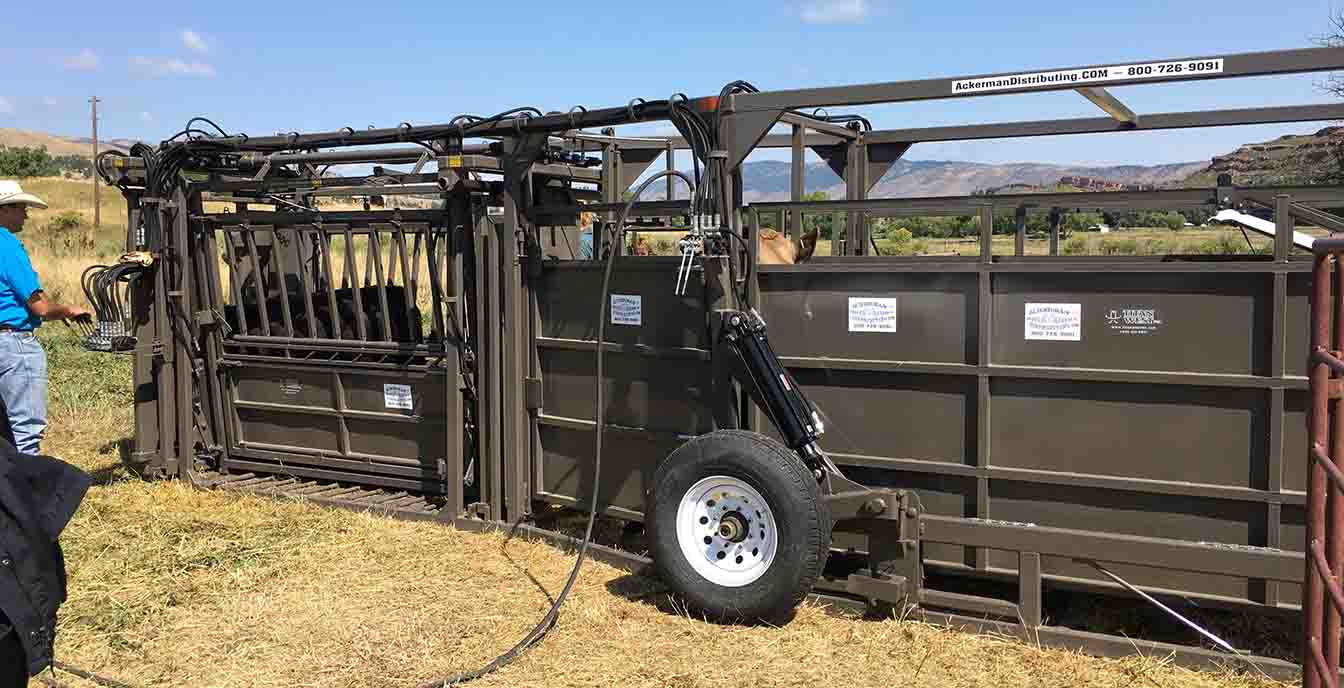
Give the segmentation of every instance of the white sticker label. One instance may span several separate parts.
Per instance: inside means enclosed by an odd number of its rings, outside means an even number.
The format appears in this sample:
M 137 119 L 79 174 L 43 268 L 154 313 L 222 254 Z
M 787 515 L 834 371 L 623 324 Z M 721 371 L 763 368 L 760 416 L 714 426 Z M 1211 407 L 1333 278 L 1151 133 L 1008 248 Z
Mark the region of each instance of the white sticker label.
M 1010 74 L 953 81 L 952 93 L 962 94 L 1061 84 L 1075 86 L 1110 82 L 1209 75 L 1222 73 L 1224 68 L 1223 59 L 1200 59 L 1150 63 L 1041 72 Z
M 848 297 L 848 331 L 853 332 L 897 332 L 897 298 Z
M 1124 335 L 1147 335 L 1157 332 L 1163 324 L 1163 320 L 1158 310 L 1152 307 L 1125 307 L 1110 309 L 1105 315 L 1108 328 L 1112 333 Z
M 384 384 L 384 400 L 386 408 L 391 408 L 409 410 L 413 410 L 413 400 L 411 387 L 409 385 L 397 384 Z
M 288 396 L 294 396 L 300 394 L 302 391 L 302 386 L 297 379 L 284 379 L 281 384 L 281 392 Z
M 1024 336 L 1026 340 L 1060 341 L 1081 341 L 1081 303 L 1025 303 L 1025 332 Z
M 633 325 L 638 326 L 642 325 L 642 304 L 640 295 L 629 295 L 611 294 L 611 325 Z
M 501 206 L 487 206 L 487 215 L 492 217 L 497 216 L 504 216 L 504 208 Z

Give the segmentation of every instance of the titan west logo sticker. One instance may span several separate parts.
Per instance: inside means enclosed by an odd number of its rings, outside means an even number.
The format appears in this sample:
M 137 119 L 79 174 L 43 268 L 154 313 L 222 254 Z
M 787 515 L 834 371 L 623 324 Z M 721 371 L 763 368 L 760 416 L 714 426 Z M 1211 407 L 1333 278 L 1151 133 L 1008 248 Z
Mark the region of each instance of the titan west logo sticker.
M 1108 330 L 1113 333 L 1124 335 L 1148 335 L 1154 333 L 1164 324 L 1158 309 L 1150 307 L 1126 307 L 1109 309 L 1105 315 Z

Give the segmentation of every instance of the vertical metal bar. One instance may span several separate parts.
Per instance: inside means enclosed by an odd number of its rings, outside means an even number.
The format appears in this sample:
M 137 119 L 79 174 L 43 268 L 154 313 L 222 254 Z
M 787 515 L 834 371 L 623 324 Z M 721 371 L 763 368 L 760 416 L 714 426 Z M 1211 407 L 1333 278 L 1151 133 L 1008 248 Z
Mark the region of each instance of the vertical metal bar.
M 1275 262 L 1285 262 L 1289 260 L 1292 249 L 1292 237 L 1295 226 L 1295 221 L 1291 213 L 1291 200 L 1289 196 L 1284 194 L 1275 195 L 1275 234 L 1273 246 Z
M 345 264 L 347 280 L 350 286 L 355 314 L 354 318 L 358 337 L 360 341 L 369 342 L 360 284 L 358 275 L 356 271 L 354 253 L 355 253 L 354 234 L 347 224 L 343 229 L 345 241 Z
M 465 455 L 464 426 L 466 395 L 460 358 L 461 352 L 457 346 L 445 345 L 443 349 L 444 362 L 446 407 L 449 420 L 446 424 L 447 464 L 449 468 L 445 481 L 446 516 L 454 519 L 462 512 L 465 505 L 464 489 Z M 453 211 L 453 198 L 446 195 L 444 200 L 447 219 L 446 243 L 451 254 L 451 268 L 443 286 L 446 294 L 454 299 L 448 306 L 454 310 L 455 321 L 465 328 L 469 315 L 466 311 L 462 242 L 469 239 L 468 231 L 456 225 L 460 220 Z M 425 234 L 434 230 L 433 224 L 423 226 Z M 439 285 L 431 285 L 431 295 L 437 293 Z M 441 336 L 436 341 L 445 342 L 446 338 Z M 465 338 L 465 331 L 458 333 Z
M 329 309 L 330 330 L 329 335 L 331 339 L 343 339 L 338 301 L 335 292 L 335 275 L 332 264 L 330 234 L 321 226 L 316 226 L 322 267 L 325 271 L 325 277 L 322 281 L 324 285 Z M 316 322 L 313 329 L 316 330 Z
M 296 268 L 303 299 L 304 311 L 307 322 L 308 337 L 314 339 L 318 338 L 316 330 L 317 321 L 313 299 L 314 290 L 303 254 L 305 245 L 304 236 L 295 226 L 290 229 L 300 264 Z M 308 240 L 308 245 L 312 247 L 312 242 Z
M 362 275 L 363 282 L 362 286 L 367 287 L 372 286 L 369 276 L 373 274 L 373 268 L 377 263 L 373 249 L 372 244 L 376 238 L 376 235 L 370 227 L 367 232 L 370 242 L 370 247 L 366 251 L 364 269 Z
M 676 171 L 675 150 L 674 145 L 669 141 L 666 146 L 665 157 L 666 171 L 671 172 Z M 666 184 L 666 200 L 670 201 L 675 199 L 675 187 L 676 177 L 669 175 L 665 178 Z
M 608 143 L 602 143 L 602 150 L 603 154 L 601 194 L 604 203 L 618 203 L 621 199 L 619 178 L 619 153 L 614 144 Z M 602 214 L 601 227 L 595 218 L 592 229 L 593 235 L 592 242 L 594 259 L 602 259 L 606 246 L 606 228 L 615 221 L 616 215 L 614 211 L 607 211 Z M 614 246 L 611 250 L 617 250 Z
M 1282 494 L 1283 457 L 1285 420 L 1285 391 L 1281 386 L 1271 389 L 1269 406 L 1270 420 L 1270 439 L 1266 488 L 1270 493 Z M 1282 515 L 1281 503 L 1273 502 L 1266 503 L 1266 539 L 1265 546 L 1274 549 L 1281 549 Z M 1281 595 L 1281 585 L 1278 581 L 1266 580 L 1263 584 L 1264 595 L 1262 600 L 1263 604 L 1273 607 L 1279 606 Z
M 1027 210 L 1025 206 L 1019 206 L 1015 212 L 1015 233 L 1014 256 L 1021 257 L 1025 255 L 1025 234 L 1026 228 Z
M 845 183 L 845 189 L 846 199 L 852 201 L 859 199 L 858 191 L 861 185 L 861 171 L 860 151 L 862 147 L 855 140 L 849 144 L 846 152 Z M 859 212 L 852 210 L 846 213 L 846 255 L 861 256 L 867 254 L 867 241 L 863 228 Z
M 285 252 L 282 248 L 280 230 L 272 225 L 271 229 L 272 239 L 272 255 L 276 264 L 276 272 L 281 305 L 282 318 L 286 335 L 291 338 L 295 337 L 286 279 L 286 265 L 284 259 Z M 290 357 L 290 352 L 286 348 L 285 356 Z
M 980 225 L 980 257 L 982 263 L 992 263 L 993 259 L 992 239 L 993 227 L 993 213 L 992 206 L 986 205 L 981 208 L 979 213 Z
M 195 361 L 187 342 L 200 340 L 191 314 L 195 312 L 191 286 L 193 282 L 192 264 L 188 258 L 191 250 L 189 218 L 201 213 L 200 191 L 194 192 L 189 196 L 179 188 L 172 199 L 187 212 L 176 212 L 173 224 L 174 246 L 172 262 L 175 269 L 174 281 L 176 289 L 169 292 L 168 296 L 176 300 L 175 312 L 176 318 L 169 324 L 178 334 L 171 338 L 175 356 L 176 403 L 177 439 L 178 477 L 193 482 L 195 411 L 193 388 L 195 381 Z
M 1033 630 L 1041 625 L 1042 617 L 1042 590 L 1040 554 L 1032 552 L 1018 552 L 1019 605 L 1022 625 L 1029 630 Z
M 390 323 L 391 317 L 381 256 L 381 234 L 375 225 L 371 225 L 368 232 L 370 246 L 368 254 L 374 268 L 381 318 L 382 341 L 392 341 L 393 337 Z
M 791 187 L 790 200 L 794 202 L 800 202 L 804 196 L 805 188 L 805 164 L 804 127 L 795 123 L 792 127 Z M 793 207 L 790 211 L 790 220 L 789 235 L 796 239 L 802 234 L 803 223 L 801 210 Z
M 1055 208 L 1050 215 L 1049 244 L 1049 255 L 1054 256 L 1059 256 L 1059 242 L 1061 227 L 1063 220 L 1063 212 L 1058 212 Z
M 235 228 L 226 227 L 222 230 L 224 237 L 224 247 L 229 270 L 230 287 L 237 314 L 238 326 L 241 333 L 245 334 L 249 333 L 249 329 L 242 296 L 242 292 L 238 275 L 238 260 L 230 234 Z M 246 231 L 238 227 L 237 231 Z
M 1344 496 L 1333 484 L 1327 483 L 1325 546 L 1326 561 L 1330 564 L 1332 580 L 1339 581 L 1344 568 Z M 1333 600 L 1327 598 L 1325 606 L 1324 633 L 1324 654 L 1334 672 L 1334 683 L 1338 683 L 1339 654 L 1340 650 L 1341 610 L 1334 605 Z M 1330 428 L 1331 440 L 1330 459 L 1336 466 L 1340 466 L 1344 450 L 1344 399 L 1337 397 L 1330 399 Z M 1334 309 L 1334 351 L 1344 350 L 1344 315 L 1344 272 L 1337 258 L 1334 273 L 1333 305 Z
M 975 465 L 977 469 L 975 505 L 977 518 L 988 519 L 992 516 L 988 474 L 992 459 L 991 453 L 992 411 L 992 380 L 988 372 L 983 372 L 977 376 Z M 982 371 L 987 371 L 991 365 L 993 333 L 993 281 L 992 264 L 983 256 L 977 278 L 977 363 Z M 987 570 L 989 552 L 983 548 L 975 548 L 973 552 L 973 565 L 978 570 Z M 983 229 L 992 226 L 992 210 L 987 207 L 981 209 L 982 233 L 982 246 L 985 246 Z
M 1327 255 L 1315 257 L 1313 273 L 1313 289 L 1311 303 L 1312 351 L 1323 350 L 1328 347 L 1331 337 L 1331 285 L 1330 280 L 1333 257 Z M 1324 630 L 1324 588 L 1322 579 L 1318 576 L 1312 558 L 1306 556 L 1303 595 L 1304 633 L 1302 648 L 1303 658 L 1308 657 L 1312 645 L 1321 643 Z M 1329 371 L 1326 364 L 1312 359 L 1309 371 L 1310 406 L 1308 420 L 1310 443 L 1323 449 L 1329 445 L 1328 389 Z M 1307 512 L 1307 549 L 1324 540 L 1326 520 L 1326 476 L 1324 470 L 1308 454 Z M 1304 661 L 1304 688 L 1320 688 L 1325 677 L 1319 675 L 1309 661 Z
M 438 255 L 440 242 L 442 243 L 432 227 L 427 227 L 425 241 L 427 248 L 426 255 L 428 259 L 427 264 L 427 276 L 430 281 L 431 301 L 433 311 L 431 319 L 432 334 L 441 342 L 446 339 L 442 305 L 442 287 L 443 283 L 438 271 Z M 416 269 L 418 273 L 418 263 Z
M 231 425 L 225 421 L 224 408 L 223 376 L 220 370 L 219 362 L 223 354 L 223 322 L 214 327 L 212 334 L 207 340 L 207 360 L 209 380 L 212 392 L 210 400 L 218 434 L 223 436 L 222 443 L 226 449 L 232 445 Z M 204 249 L 199 252 L 204 274 L 208 283 L 208 301 L 216 316 L 220 318 L 223 308 L 222 290 L 217 261 L 219 256 L 215 231 L 208 231 L 203 233 L 204 239 Z
M 399 224 L 395 228 L 394 236 L 397 247 L 397 256 L 399 260 L 402 279 L 402 285 L 406 292 L 408 306 L 406 310 L 407 332 L 412 333 L 416 331 L 415 314 L 419 309 L 418 290 L 411 286 L 409 262 L 406 249 L 405 232 L 403 226 Z M 416 308 L 408 307 L 412 305 Z
M 431 226 L 426 226 L 423 231 L 418 231 L 414 234 L 411 261 L 411 271 L 409 274 L 408 284 L 412 290 L 418 293 L 418 288 L 420 268 L 420 260 L 422 249 L 422 243 L 427 242 L 427 238 L 435 229 Z M 461 227 L 453 230 L 454 232 L 461 231 Z M 450 219 L 450 228 L 453 226 Z
M 264 278 L 256 245 L 253 230 L 248 227 L 241 230 L 250 261 L 255 295 L 258 308 L 258 318 L 260 322 L 260 328 L 263 336 L 271 336 L 271 330 L 269 320 L 269 315 Z

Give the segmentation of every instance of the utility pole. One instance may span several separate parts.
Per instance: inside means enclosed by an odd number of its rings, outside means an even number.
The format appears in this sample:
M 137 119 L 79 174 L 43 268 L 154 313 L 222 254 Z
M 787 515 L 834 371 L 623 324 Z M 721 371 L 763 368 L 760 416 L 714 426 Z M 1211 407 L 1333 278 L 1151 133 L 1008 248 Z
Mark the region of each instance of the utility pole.
M 100 225 L 100 203 L 98 177 L 96 169 L 97 158 L 99 153 L 97 127 L 98 122 L 97 109 L 98 98 L 94 96 L 89 99 L 91 106 L 92 141 L 92 155 L 93 155 L 91 180 L 93 187 L 94 229 L 98 229 Z M 92 245 L 92 236 L 86 237 L 86 243 Z

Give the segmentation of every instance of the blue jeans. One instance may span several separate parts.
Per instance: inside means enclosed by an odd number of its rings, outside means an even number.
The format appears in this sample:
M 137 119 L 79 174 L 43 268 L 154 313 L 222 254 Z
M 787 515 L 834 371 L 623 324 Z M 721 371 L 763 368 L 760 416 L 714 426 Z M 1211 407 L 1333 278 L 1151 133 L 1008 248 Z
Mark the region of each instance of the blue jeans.
M 27 454 L 38 454 L 47 424 L 48 370 L 46 353 L 32 332 L 0 331 L 0 398 L 3 402 L 18 451 Z

